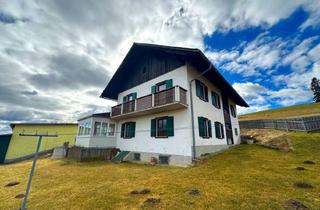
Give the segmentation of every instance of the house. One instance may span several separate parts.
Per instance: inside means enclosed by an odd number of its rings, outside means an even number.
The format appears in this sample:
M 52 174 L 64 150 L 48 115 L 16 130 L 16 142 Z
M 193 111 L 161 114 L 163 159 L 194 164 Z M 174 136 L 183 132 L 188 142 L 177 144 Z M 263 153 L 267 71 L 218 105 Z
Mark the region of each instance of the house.
M 12 129 L 12 135 L 10 139 L 5 158 L 3 162 L 6 163 L 11 163 L 27 159 L 33 157 L 37 144 L 39 138 L 35 137 L 20 136 L 19 133 L 41 133 L 58 134 L 58 137 L 52 138 L 43 137 L 42 142 L 40 149 L 41 153 L 45 153 L 51 151 L 53 148 L 62 146 L 64 142 L 69 142 L 69 145 L 73 145 L 77 134 L 77 130 L 78 124 L 74 123 L 12 123 L 10 125 Z
M 199 49 L 195 49 L 138 43 L 134 43 L 119 67 L 101 94 L 102 98 L 117 101 L 117 105 L 111 108 L 111 112 L 106 121 L 115 124 L 115 137 L 110 139 L 110 143 L 92 144 L 97 147 L 114 147 L 124 151 L 128 160 L 148 162 L 152 159 L 157 159 L 160 164 L 180 165 L 185 166 L 190 164 L 195 158 L 208 153 L 213 153 L 240 143 L 240 133 L 236 105 L 248 107 L 248 105 L 216 69 Z M 96 130 L 95 123 L 91 120 L 91 133 Z M 103 125 L 98 123 L 100 130 Z M 96 142 L 95 137 L 91 140 Z

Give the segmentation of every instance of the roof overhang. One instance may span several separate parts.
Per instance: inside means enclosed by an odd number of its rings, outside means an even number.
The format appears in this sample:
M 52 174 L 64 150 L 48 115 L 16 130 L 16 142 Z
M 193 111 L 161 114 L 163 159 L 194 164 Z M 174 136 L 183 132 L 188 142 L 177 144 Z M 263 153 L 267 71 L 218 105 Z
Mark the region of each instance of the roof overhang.
M 249 106 L 241 96 L 237 92 L 226 80 L 219 72 L 211 63 L 201 50 L 193 48 L 187 48 L 167 46 L 150 44 L 138 43 L 134 43 L 127 54 L 115 73 L 102 93 L 100 97 L 112 100 L 117 100 L 118 94 L 124 90 L 121 89 L 121 85 L 126 79 L 130 73 L 130 68 L 126 68 L 127 64 L 138 57 L 141 52 L 149 50 L 158 51 L 174 54 L 184 59 L 184 61 L 190 63 L 195 66 L 197 70 L 201 73 L 208 69 L 211 64 L 212 68 L 212 71 L 205 72 L 203 76 L 205 77 L 221 90 L 225 91 L 229 98 L 235 103 L 240 106 L 249 107 Z

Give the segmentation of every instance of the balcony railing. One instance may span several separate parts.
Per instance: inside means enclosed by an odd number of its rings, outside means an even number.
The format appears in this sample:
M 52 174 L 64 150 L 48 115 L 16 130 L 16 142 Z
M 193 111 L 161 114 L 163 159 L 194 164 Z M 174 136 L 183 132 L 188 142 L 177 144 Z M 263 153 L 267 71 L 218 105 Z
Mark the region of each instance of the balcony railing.
M 147 95 L 125 103 L 114 106 L 111 110 L 111 118 L 118 118 L 128 116 L 133 116 L 141 114 L 148 112 L 154 112 L 162 108 L 166 107 L 166 110 L 171 110 L 180 108 L 187 107 L 186 90 L 179 86 L 174 86 L 174 87 L 152 94 Z

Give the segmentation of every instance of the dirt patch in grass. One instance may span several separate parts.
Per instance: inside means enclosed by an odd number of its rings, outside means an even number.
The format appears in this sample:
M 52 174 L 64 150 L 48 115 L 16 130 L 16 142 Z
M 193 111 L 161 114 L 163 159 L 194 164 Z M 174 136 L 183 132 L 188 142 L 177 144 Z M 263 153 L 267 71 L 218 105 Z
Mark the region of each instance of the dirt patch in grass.
M 24 194 L 19 194 L 15 196 L 16 199 L 20 199 L 24 198 Z
M 307 164 L 314 165 L 315 163 L 315 162 L 310 160 L 307 160 L 302 163 Z
M 145 200 L 144 203 L 147 204 L 155 204 L 160 203 L 160 199 L 156 198 L 149 198 Z
M 294 182 L 294 187 L 299 188 L 309 189 L 314 188 L 311 184 L 304 182 L 296 182 L 295 184 Z
M 200 193 L 201 192 L 197 189 L 192 189 L 188 191 L 185 193 L 192 196 L 198 196 Z
M 297 167 L 296 166 L 296 170 L 302 171 L 307 169 L 303 168 L 305 167 L 299 167 L 301 166 Z
M 10 182 L 4 186 L 6 187 L 10 187 L 15 186 L 21 183 L 19 182 Z
M 293 145 L 292 147 L 291 139 L 287 133 L 283 131 L 266 129 L 242 129 L 241 132 L 243 136 L 249 136 L 253 138 L 256 144 L 258 144 L 266 147 L 283 151 L 289 151 L 293 150 Z
M 284 204 L 284 208 L 287 210 L 308 210 L 310 209 L 301 202 L 293 199 L 291 199 L 287 200 Z
M 146 188 L 147 189 L 144 189 L 140 191 L 135 190 L 130 192 L 130 194 L 135 195 L 143 195 L 148 194 L 152 191 L 151 190 Z

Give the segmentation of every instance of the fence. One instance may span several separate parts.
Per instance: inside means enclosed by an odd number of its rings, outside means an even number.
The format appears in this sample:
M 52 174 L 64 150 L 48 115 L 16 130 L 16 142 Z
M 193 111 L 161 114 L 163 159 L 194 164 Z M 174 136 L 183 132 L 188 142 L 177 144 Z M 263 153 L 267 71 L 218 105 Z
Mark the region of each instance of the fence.
M 113 148 L 86 148 L 74 146 L 68 149 L 68 159 L 72 159 L 81 162 L 87 161 L 102 160 L 111 160 L 117 153 L 117 149 Z
M 314 116 L 295 118 L 282 119 L 266 120 L 261 120 L 241 121 L 239 122 L 240 126 L 240 128 L 265 128 L 280 129 L 290 131 L 288 130 L 297 131 L 307 131 L 305 132 L 320 130 L 320 115 L 318 116 Z

